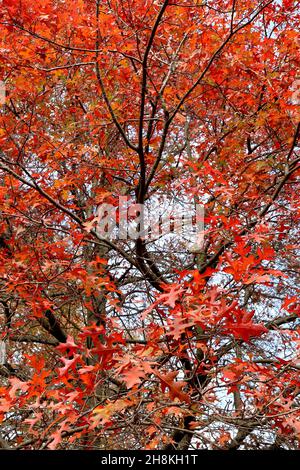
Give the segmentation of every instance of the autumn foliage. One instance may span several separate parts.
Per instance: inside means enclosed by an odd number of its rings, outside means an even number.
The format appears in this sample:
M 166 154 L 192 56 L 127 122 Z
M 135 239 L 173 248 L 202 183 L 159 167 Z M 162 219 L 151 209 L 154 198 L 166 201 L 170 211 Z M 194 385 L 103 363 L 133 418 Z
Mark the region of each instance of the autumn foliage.
M 0 80 L 5 84 L 6 98 L 0 109 L 0 322 L 2 359 L 0 366 L 0 448 L 22 449 L 300 449 L 300 385 L 299 220 L 300 159 L 299 150 L 299 6 L 296 0 L 249 0 L 2 0 L 0 7 Z M 179 237 L 127 240 L 101 238 L 95 227 L 95 210 L 105 202 L 117 207 L 120 195 L 150 208 L 162 197 L 171 202 L 203 204 L 205 208 L 204 242 L 198 250 L 189 250 Z

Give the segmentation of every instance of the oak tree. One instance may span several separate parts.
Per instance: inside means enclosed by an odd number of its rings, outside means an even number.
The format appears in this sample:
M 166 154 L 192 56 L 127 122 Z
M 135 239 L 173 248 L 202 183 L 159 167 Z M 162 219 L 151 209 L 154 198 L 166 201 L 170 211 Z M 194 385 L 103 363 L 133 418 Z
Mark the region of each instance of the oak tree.
M 299 449 L 300 428 L 299 243 L 299 188 L 300 178 L 299 131 L 299 3 L 295 0 L 35 0 L 2 0 L 0 7 L 0 78 L 7 94 L 0 110 L 0 392 L 0 447 L 14 449 Z M 97 212 L 105 203 L 114 208 L 120 221 L 119 199 L 143 205 L 155 213 L 159 204 L 204 205 L 204 241 L 194 250 L 178 235 L 128 238 L 103 236 L 97 229 Z

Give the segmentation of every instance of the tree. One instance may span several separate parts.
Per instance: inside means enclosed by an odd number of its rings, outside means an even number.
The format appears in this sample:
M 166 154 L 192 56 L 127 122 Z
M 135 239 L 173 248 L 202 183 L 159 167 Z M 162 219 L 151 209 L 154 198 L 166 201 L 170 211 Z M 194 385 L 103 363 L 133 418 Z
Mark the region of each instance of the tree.
M 1 384 L 1 447 L 16 449 L 243 449 L 299 448 L 300 425 L 299 339 L 299 171 L 298 44 L 299 3 L 292 0 L 207 0 L 202 2 L 194 0 L 76 0 L 69 2 L 62 0 L 3 0 L 0 7 L 1 79 L 6 87 L 6 100 L 0 111 L 0 222 Z M 97 212 L 105 203 L 114 207 L 120 222 L 119 198 L 146 206 L 153 213 L 159 202 L 205 205 L 204 242 L 190 250 L 179 236 L 127 239 L 106 236 L 97 229 Z

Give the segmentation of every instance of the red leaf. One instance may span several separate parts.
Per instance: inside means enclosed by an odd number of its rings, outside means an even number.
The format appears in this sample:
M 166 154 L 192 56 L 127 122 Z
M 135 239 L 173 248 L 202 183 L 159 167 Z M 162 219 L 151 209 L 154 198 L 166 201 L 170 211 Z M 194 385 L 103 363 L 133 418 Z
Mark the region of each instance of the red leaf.
M 68 335 L 67 340 L 65 343 L 61 343 L 55 348 L 59 351 L 63 352 L 67 352 L 71 355 L 73 355 L 77 350 L 78 352 L 79 347 L 74 341 L 73 337 Z
M 249 342 L 251 338 L 260 336 L 264 333 L 270 331 L 263 325 L 254 323 L 250 320 L 253 316 L 253 312 L 246 312 L 240 320 L 233 321 L 227 320 L 226 327 L 223 331 L 227 333 L 232 334 L 235 338 L 243 340 L 246 342 Z
M 137 366 L 123 372 L 121 376 L 122 380 L 126 383 L 127 388 L 131 388 L 135 385 L 141 383 L 142 379 L 145 378 L 145 374 L 144 370 L 142 370 L 140 366 Z
M 174 371 L 164 375 L 156 374 L 159 378 L 161 382 L 161 385 L 163 393 L 164 393 L 166 389 L 169 389 L 169 394 L 171 399 L 173 400 L 176 398 L 187 403 L 190 403 L 190 398 L 188 394 L 182 391 L 183 387 L 187 384 L 183 381 L 174 381 L 178 374 L 178 371 Z
M 14 377 L 10 379 L 11 387 L 9 391 L 9 396 L 12 398 L 14 398 L 16 394 L 17 390 L 22 390 L 20 391 L 25 392 L 29 389 L 29 385 L 25 382 L 24 382 L 17 378 Z
M 61 376 L 65 375 L 69 370 L 71 368 L 73 369 L 78 361 L 80 357 L 79 355 L 75 355 L 72 359 L 67 359 L 63 357 L 59 359 L 65 364 L 64 367 L 58 368 L 59 374 Z

